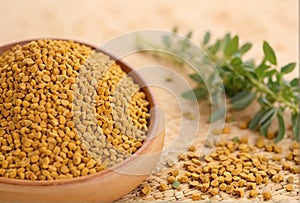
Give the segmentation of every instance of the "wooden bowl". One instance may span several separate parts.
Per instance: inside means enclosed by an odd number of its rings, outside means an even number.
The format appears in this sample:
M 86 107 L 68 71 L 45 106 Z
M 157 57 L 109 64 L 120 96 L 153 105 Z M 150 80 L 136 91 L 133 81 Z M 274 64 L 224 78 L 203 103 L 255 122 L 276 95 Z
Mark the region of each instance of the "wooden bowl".
M 18 202 L 20 201 L 29 202 L 104 202 L 113 201 L 128 193 L 137 187 L 148 176 L 150 172 L 155 166 L 159 158 L 160 153 L 163 147 L 164 133 L 164 126 L 159 126 L 159 112 L 152 94 L 140 76 L 133 72 L 132 76 L 136 83 L 140 85 L 145 93 L 147 98 L 150 103 L 150 107 L 152 110 L 150 121 L 149 129 L 146 140 L 142 146 L 137 152 L 119 164 L 113 167 L 94 174 L 71 179 L 47 181 L 36 181 L 12 179 L 0 177 L 0 201 L 11 201 Z M 33 40 L 28 40 L 10 44 L 0 47 L 0 54 L 18 44 L 23 45 Z M 119 64 L 124 71 L 128 73 L 134 69 L 121 61 L 106 53 L 108 55 Z M 105 52 L 96 48 L 96 47 L 85 43 L 79 42 L 92 48 L 98 51 Z

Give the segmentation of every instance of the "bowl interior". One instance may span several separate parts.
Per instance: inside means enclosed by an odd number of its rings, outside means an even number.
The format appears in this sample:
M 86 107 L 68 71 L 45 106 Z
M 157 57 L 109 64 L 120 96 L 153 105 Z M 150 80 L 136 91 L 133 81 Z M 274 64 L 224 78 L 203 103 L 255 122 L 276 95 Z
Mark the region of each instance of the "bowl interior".
M 96 177 L 102 176 L 103 177 L 110 175 L 114 170 L 122 167 L 130 162 L 134 161 L 132 155 L 114 166 L 94 174 L 74 178 L 70 179 L 54 180 L 42 180 L 36 181 L 15 179 L 0 177 L 0 183 L 11 184 L 24 185 L 41 186 L 58 185 L 67 184 L 71 184 L 75 182 L 80 182 L 87 181 Z M 156 104 L 153 95 L 142 78 L 128 65 L 110 54 L 90 44 L 75 40 L 71 40 L 83 45 L 89 46 L 90 47 L 97 52 L 101 52 L 107 55 L 119 65 L 126 74 L 130 72 L 130 76 L 132 77 L 136 84 L 143 88 L 140 89 L 146 94 L 146 98 L 149 102 L 149 109 L 152 109 Z M 149 128 L 147 134 L 147 138 L 143 144 L 133 155 L 138 155 L 143 154 L 147 147 L 151 141 L 151 139 L 147 139 L 155 136 L 156 130 L 158 127 L 157 117 L 156 119 L 157 114 L 154 110 L 150 115 L 150 119 L 148 124 Z M 31 39 L 33 40 L 28 40 L 17 42 L 11 43 L 0 47 L 0 55 L 6 51 L 17 45 L 23 45 L 35 40 L 40 40 L 38 39 Z M 56 38 L 52 40 L 65 40 L 69 41 L 69 39 L 56 39 Z

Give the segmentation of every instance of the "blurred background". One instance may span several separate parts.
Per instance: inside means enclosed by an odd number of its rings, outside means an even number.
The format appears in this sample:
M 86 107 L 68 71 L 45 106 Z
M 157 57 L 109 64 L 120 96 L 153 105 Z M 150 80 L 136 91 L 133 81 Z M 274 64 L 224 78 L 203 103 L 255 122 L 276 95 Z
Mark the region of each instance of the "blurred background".
M 180 0 L 176 1 L 170 0 L 112 0 L 108 1 L 104 0 L 45 0 L 41 1 L 37 0 L 0 0 L 0 13 L 1 17 L 0 26 L 2 31 L 0 37 L 0 45 L 13 41 L 39 37 L 59 37 L 76 39 L 99 45 L 112 38 L 125 33 L 138 30 L 151 29 L 171 30 L 172 26 L 177 26 L 183 34 L 191 30 L 195 31 L 193 41 L 198 42 L 205 31 L 210 30 L 214 37 L 222 36 L 228 31 L 238 34 L 242 41 L 249 41 L 254 42 L 254 47 L 251 55 L 261 55 L 261 45 L 263 40 L 267 40 L 274 48 L 278 54 L 279 66 L 291 61 L 297 61 L 298 57 L 298 0 L 292 0 L 287 1 L 277 0 L 229 0 L 225 1 L 221 0 Z

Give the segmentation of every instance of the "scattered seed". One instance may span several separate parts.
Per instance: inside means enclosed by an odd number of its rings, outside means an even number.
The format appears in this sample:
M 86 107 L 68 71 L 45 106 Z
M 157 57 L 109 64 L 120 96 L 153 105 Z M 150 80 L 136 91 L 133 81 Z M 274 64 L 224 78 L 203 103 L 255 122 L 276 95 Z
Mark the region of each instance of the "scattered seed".
M 291 184 L 287 184 L 285 188 L 287 192 L 288 191 L 289 192 L 293 190 L 293 185 Z
M 290 176 L 287 178 L 287 182 L 289 183 L 293 183 L 294 181 L 294 177 Z
M 272 198 L 272 194 L 271 193 L 267 191 L 263 191 L 263 193 L 262 194 L 264 199 L 266 200 L 270 200 Z
M 169 159 L 167 160 L 167 164 L 169 167 L 173 167 L 175 164 L 173 160 Z
M 198 191 L 194 191 L 192 194 L 192 200 L 195 201 L 201 200 L 201 195 Z
M 159 190 L 161 191 L 165 191 L 168 187 L 167 184 L 163 183 L 162 182 L 159 186 Z
M 213 196 L 217 195 L 219 193 L 219 189 L 217 188 L 211 188 L 210 190 L 209 188 L 209 193 Z
M 151 190 L 151 187 L 148 185 L 144 185 L 142 190 L 141 190 L 144 195 L 146 195 L 150 194 Z
M 176 177 L 179 173 L 180 172 L 176 169 L 172 170 L 169 172 L 172 176 Z
M 250 198 L 253 197 L 257 197 L 258 193 L 256 190 L 250 190 L 249 192 L 249 196 Z

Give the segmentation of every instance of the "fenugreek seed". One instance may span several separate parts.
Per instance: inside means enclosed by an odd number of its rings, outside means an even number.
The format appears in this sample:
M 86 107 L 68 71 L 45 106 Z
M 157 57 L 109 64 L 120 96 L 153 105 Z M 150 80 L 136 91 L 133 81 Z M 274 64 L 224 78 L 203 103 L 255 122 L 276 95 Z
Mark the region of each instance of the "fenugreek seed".
M 256 174 L 256 183 L 260 185 L 262 183 L 263 179 L 261 174 Z
M 36 164 L 32 164 L 30 167 L 30 169 L 34 172 L 36 172 L 40 170 L 38 165 Z
M 252 190 L 256 189 L 256 184 L 254 183 L 248 183 L 247 186 L 248 189 L 254 189 Z
M 195 187 L 199 185 L 199 182 L 197 181 L 193 181 L 188 183 L 190 184 L 188 185 Z
M 293 176 L 289 176 L 287 179 L 288 184 L 289 183 L 293 183 L 294 181 L 294 177 Z
M 263 191 L 262 194 L 264 199 L 266 200 L 270 200 L 272 198 L 272 194 L 271 193 L 267 191 Z
M 187 183 L 189 180 L 188 176 L 184 175 L 182 177 L 181 175 L 178 179 L 179 182 L 182 183 Z
M 228 127 L 224 127 L 222 133 L 226 134 L 230 133 L 230 128 Z
M 240 138 L 240 143 L 248 144 L 248 137 L 244 137 L 246 136 Z
M 275 145 L 274 147 L 274 151 L 277 153 L 281 153 L 282 152 L 282 148 L 279 146 Z
M 86 164 L 86 166 L 89 170 L 90 169 L 94 167 L 96 163 L 96 161 L 92 159 Z
M 246 183 L 245 180 L 242 179 L 238 181 L 238 185 L 239 187 L 243 187 Z
M 219 189 L 217 188 L 211 188 L 210 190 L 209 188 L 209 193 L 213 196 L 217 195 L 219 193 Z
M 29 65 L 30 66 L 34 64 L 35 62 L 30 58 L 25 58 L 23 61 L 23 63 Z
M 47 157 L 43 159 L 42 162 L 42 168 L 44 168 L 44 169 L 49 167 L 50 160 L 49 157 Z
M 210 177 L 213 179 L 217 179 L 218 177 L 219 176 L 215 173 L 212 173 Z
M 88 175 L 89 169 L 87 168 L 83 168 L 81 171 L 81 175 L 84 176 Z
M 221 183 L 219 187 L 221 191 L 226 191 L 227 185 L 226 183 Z
M 168 188 L 167 184 L 163 183 L 162 182 L 159 186 L 159 190 L 162 191 L 168 190 L 166 189 Z
M 68 167 L 63 165 L 60 169 L 61 172 L 65 174 L 69 172 L 69 168 Z
M 217 180 L 213 180 L 211 183 L 211 186 L 216 187 L 220 184 L 219 183 Z
M 276 175 L 277 173 L 278 172 L 274 169 L 272 168 L 268 170 L 268 173 L 271 175 Z
M 234 194 L 240 196 L 238 197 L 243 197 L 244 195 L 244 190 L 241 188 L 237 188 L 235 189 L 234 190 Z
M 292 143 L 292 148 L 295 149 L 299 149 L 299 143 L 295 141 Z
M 268 177 L 264 177 L 262 183 L 267 184 L 269 179 Z
M 287 192 L 288 191 L 289 192 L 293 190 L 293 185 L 291 184 L 287 184 L 285 188 Z
M 66 123 L 66 119 L 62 114 L 59 119 L 59 123 L 62 125 L 65 125 Z
M 180 172 L 176 169 L 172 170 L 169 172 L 172 176 L 176 177 L 179 173 Z
M 258 139 L 255 144 L 256 147 L 259 148 L 263 148 L 265 145 L 264 141 L 262 139 Z
M 273 155 L 272 158 L 273 161 L 280 161 L 281 159 L 281 157 L 279 156 Z
M 225 178 L 223 176 L 219 176 L 217 179 L 219 183 L 224 183 L 225 182 Z
M 15 178 L 17 176 L 17 172 L 16 169 L 11 169 L 9 173 L 9 178 Z
M 196 151 L 196 149 L 195 145 L 191 145 L 188 149 L 189 151 L 194 152 Z
M 168 183 L 170 184 L 174 182 L 175 178 L 174 176 L 168 176 L 167 179 Z
M 201 200 L 201 195 L 198 191 L 194 191 L 192 194 L 192 200 L 195 201 Z
M 255 197 L 257 197 L 258 193 L 256 190 L 250 190 L 249 192 L 249 196 L 250 198 Z
M 295 174 L 299 173 L 299 166 L 291 166 L 290 168 L 290 172 L 295 173 Z
M 226 193 L 230 194 L 233 193 L 234 187 L 232 185 L 228 185 L 226 188 Z
M 244 121 L 239 123 L 239 127 L 242 129 L 247 129 L 248 127 L 248 122 Z
M 209 183 L 202 183 L 204 184 L 200 185 L 200 188 L 202 192 L 206 192 L 210 186 Z
M 236 176 L 240 174 L 241 172 L 241 170 L 237 169 L 233 169 L 231 172 L 232 175 Z
M 173 167 L 175 164 L 173 160 L 169 159 L 167 160 L 167 164 L 169 167 Z

